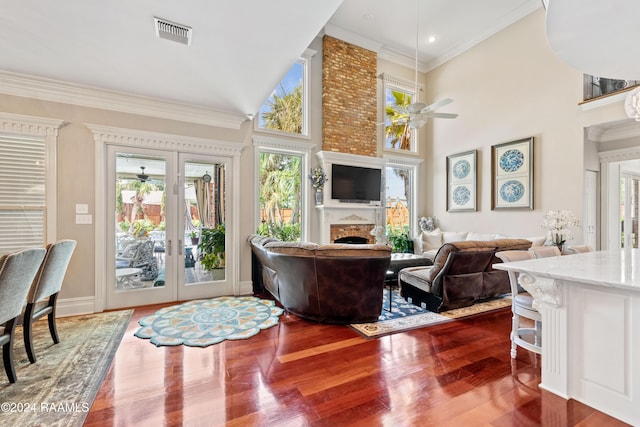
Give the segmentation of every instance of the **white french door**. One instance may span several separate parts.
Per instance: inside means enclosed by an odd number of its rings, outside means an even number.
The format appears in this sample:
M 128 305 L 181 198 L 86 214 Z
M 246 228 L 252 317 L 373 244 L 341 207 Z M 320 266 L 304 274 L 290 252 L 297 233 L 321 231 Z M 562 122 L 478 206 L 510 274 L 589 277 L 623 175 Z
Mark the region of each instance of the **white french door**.
M 231 263 L 232 252 L 219 249 L 226 241 L 226 232 L 215 247 L 216 251 L 211 255 L 201 243 L 202 235 L 224 230 L 226 214 L 225 192 L 231 165 L 228 158 L 189 153 L 111 145 L 107 149 L 106 189 L 107 193 L 106 212 L 108 241 L 106 245 L 106 308 L 115 308 L 233 294 L 233 288 L 226 265 Z
M 621 237 L 621 248 L 638 248 L 639 244 L 638 235 L 638 219 L 640 215 L 639 193 L 640 183 L 640 175 L 627 172 L 621 173 L 621 194 L 620 198 L 622 206 L 621 207 L 622 218 L 620 219 Z

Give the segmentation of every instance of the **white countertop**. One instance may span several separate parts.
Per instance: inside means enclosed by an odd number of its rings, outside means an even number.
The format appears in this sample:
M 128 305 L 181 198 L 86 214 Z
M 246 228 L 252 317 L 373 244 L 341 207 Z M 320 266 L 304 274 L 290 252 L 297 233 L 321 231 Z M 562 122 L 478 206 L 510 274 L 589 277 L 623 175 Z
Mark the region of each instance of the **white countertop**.
M 495 269 L 515 271 L 541 277 L 545 277 L 583 283 L 599 286 L 612 287 L 640 292 L 640 249 L 625 249 L 619 250 L 597 251 L 577 254 L 535 259 L 515 262 L 494 264 Z

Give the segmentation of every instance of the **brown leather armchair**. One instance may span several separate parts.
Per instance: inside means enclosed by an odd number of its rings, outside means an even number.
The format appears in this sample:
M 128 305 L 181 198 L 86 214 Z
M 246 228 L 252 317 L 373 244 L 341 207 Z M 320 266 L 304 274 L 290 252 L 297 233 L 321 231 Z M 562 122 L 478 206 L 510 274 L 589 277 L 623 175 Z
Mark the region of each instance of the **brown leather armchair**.
M 509 277 L 506 271 L 493 269 L 493 264 L 503 262 L 494 255 L 497 251 L 514 250 L 527 250 L 531 245 L 531 241 L 526 239 L 499 239 L 488 241 L 463 241 L 444 244 L 439 250 L 435 257 L 433 266 L 427 267 L 412 267 L 404 269 L 399 272 L 399 278 L 401 289 L 401 294 L 405 299 L 410 298 L 413 304 L 420 306 L 423 302 L 428 310 L 436 312 L 473 305 L 477 301 L 505 294 L 511 293 Z
M 253 236 L 248 239 L 254 255 L 253 259 L 262 265 L 254 267 L 254 291 L 258 277 L 266 290 L 270 292 L 282 305 L 286 310 L 300 317 L 314 321 L 330 323 L 356 323 L 376 321 L 381 312 L 384 280 L 390 261 L 391 250 L 388 246 L 368 244 L 361 245 L 339 244 L 318 245 L 314 243 L 296 242 L 265 241 Z

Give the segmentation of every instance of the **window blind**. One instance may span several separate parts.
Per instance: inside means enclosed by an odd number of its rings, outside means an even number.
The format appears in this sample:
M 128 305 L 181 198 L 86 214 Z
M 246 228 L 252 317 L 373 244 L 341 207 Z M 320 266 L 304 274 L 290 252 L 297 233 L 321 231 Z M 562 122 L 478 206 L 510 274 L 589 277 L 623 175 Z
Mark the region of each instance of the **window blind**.
M 45 243 L 46 205 L 46 146 L 44 137 L 23 137 L 0 134 L 0 254 L 9 252 L 28 247 L 42 247 Z

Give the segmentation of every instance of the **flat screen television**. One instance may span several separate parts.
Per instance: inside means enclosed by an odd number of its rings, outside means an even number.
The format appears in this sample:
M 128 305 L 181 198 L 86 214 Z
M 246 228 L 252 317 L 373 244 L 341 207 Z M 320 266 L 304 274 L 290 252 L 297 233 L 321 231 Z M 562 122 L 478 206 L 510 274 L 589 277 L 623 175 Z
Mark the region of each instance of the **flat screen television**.
M 332 164 L 331 187 L 332 191 L 331 198 L 345 202 L 363 203 L 376 202 L 380 203 L 381 193 L 381 169 L 334 164 Z

